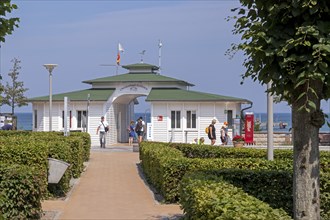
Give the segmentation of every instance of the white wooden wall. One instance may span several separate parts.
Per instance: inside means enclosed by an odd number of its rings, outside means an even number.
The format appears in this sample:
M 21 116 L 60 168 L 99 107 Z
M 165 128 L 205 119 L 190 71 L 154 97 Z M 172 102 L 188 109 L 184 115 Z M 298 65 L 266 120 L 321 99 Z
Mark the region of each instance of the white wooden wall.
M 32 129 L 34 131 L 44 131 L 44 119 L 43 121 L 44 113 L 44 103 L 36 103 L 35 105 L 34 103 L 32 107 L 33 111 L 33 119 L 32 124 L 33 122 Z M 37 117 L 37 122 L 37 126 L 35 126 L 35 117 Z M 35 110 L 37 110 L 37 116 L 35 114 Z
M 205 128 L 210 125 L 212 120 L 216 118 L 217 122 L 215 125 L 217 140 L 217 144 L 221 144 L 220 137 L 220 131 L 221 127 L 226 120 L 227 122 L 227 115 L 225 114 L 225 110 L 233 110 L 233 116 L 240 114 L 240 104 L 222 103 L 209 103 L 205 102 L 199 103 L 179 103 L 175 102 L 164 104 L 166 103 L 156 103 L 156 102 L 152 104 L 151 120 L 153 133 L 152 136 L 152 141 L 169 142 L 191 143 L 196 138 L 204 137 L 206 145 L 211 143 L 207 136 L 205 132 Z M 171 129 L 171 122 L 170 120 L 172 110 L 181 111 L 181 129 Z M 196 111 L 196 129 L 186 128 L 186 111 L 190 110 Z M 158 121 L 158 116 L 163 116 L 163 121 Z
M 211 123 L 212 119 L 216 119 L 217 123 L 215 124 L 217 139 L 217 144 L 221 144 L 220 139 L 220 129 L 223 123 L 228 118 L 224 110 L 232 110 L 233 116 L 240 115 L 240 104 L 230 103 L 217 103 L 205 102 L 195 103 L 191 102 L 181 103 L 176 102 L 162 103 L 155 102 L 151 104 L 151 120 L 152 132 L 151 136 L 153 141 L 168 142 L 190 143 L 196 138 L 204 137 L 206 145 L 210 143 L 204 129 Z M 107 138 L 107 146 L 115 144 L 119 142 L 126 142 L 128 139 L 126 129 L 129 124 L 129 121 L 133 119 L 134 115 L 134 105 L 132 102 L 127 104 L 119 104 L 108 102 L 90 102 L 88 125 L 87 131 L 90 133 L 91 137 L 92 146 L 99 146 L 99 137 L 96 133 L 97 127 L 100 121 L 101 116 L 105 116 L 110 128 Z M 48 131 L 49 126 L 48 119 L 48 111 L 49 107 L 47 103 L 34 103 L 32 108 L 38 111 L 37 129 L 33 128 L 34 131 Z M 64 108 L 64 104 L 54 102 L 52 109 L 52 114 L 53 118 L 52 123 L 53 130 L 59 131 L 63 131 L 62 122 L 62 112 Z M 87 110 L 87 106 L 86 102 L 71 102 L 69 105 L 69 111 L 72 110 L 72 126 L 70 130 L 77 130 L 77 111 L 82 111 Z M 181 128 L 177 129 L 171 129 L 171 123 L 170 119 L 172 110 L 181 111 Z M 186 110 L 196 111 L 196 129 L 186 129 Z M 162 116 L 161 122 L 158 116 Z

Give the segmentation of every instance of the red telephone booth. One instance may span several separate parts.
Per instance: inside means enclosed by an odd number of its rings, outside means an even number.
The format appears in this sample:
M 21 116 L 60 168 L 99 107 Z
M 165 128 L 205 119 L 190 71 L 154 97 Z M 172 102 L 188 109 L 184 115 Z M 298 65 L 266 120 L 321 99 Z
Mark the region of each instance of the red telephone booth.
M 254 116 L 253 112 L 247 112 L 245 116 L 245 143 L 248 144 L 252 144 L 254 143 L 253 139 L 254 133 Z

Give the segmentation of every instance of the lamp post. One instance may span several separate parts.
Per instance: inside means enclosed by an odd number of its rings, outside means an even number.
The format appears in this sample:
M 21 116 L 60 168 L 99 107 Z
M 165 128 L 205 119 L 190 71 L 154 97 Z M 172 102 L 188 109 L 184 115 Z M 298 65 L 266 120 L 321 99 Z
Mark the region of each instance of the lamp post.
M 48 70 L 49 74 L 49 130 L 51 133 L 52 129 L 52 73 L 53 69 L 58 65 L 56 64 L 44 64 L 43 66 Z

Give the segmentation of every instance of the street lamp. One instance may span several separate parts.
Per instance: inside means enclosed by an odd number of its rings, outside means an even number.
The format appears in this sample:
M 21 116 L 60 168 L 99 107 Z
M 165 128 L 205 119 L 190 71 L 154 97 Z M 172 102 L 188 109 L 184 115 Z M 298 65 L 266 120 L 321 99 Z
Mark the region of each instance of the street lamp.
M 48 70 L 49 74 L 49 131 L 52 131 L 52 73 L 53 69 L 58 65 L 56 64 L 44 64 L 43 66 Z

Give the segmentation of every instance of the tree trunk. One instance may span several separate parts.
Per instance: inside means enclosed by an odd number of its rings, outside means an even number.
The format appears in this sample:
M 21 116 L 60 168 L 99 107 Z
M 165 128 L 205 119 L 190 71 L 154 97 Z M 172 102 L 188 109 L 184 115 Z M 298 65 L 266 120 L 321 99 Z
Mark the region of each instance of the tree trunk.
M 320 111 L 313 110 L 310 112 L 304 111 L 306 110 L 298 111 L 298 110 L 302 103 L 298 103 L 294 102 L 292 105 L 292 120 L 294 136 L 293 144 L 294 146 L 294 169 L 293 184 L 294 220 L 320 220 L 320 182 L 319 178 L 320 174 L 319 157 L 319 126 L 315 126 L 313 123 L 316 115 L 320 116 Z M 316 105 L 317 109 L 320 109 L 320 100 L 316 98 L 312 100 Z

